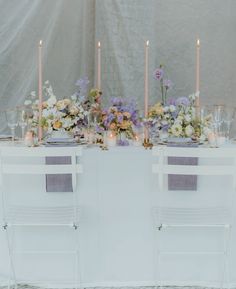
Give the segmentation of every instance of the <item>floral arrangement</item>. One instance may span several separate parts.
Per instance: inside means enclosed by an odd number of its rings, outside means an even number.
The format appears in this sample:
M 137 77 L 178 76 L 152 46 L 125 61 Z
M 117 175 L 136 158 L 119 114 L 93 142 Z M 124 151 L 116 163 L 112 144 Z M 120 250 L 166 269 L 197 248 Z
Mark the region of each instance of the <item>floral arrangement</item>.
M 151 127 L 155 127 L 161 132 L 171 136 L 177 137 L 206 138 L 204 135 L 208 131 L 211 124 L 211 118 L 207 117 L 203 120 L 196 118 L 195 103 L 196 94 L 189 95 L 188 97 L 183 97 L 167 99 L 167 94 L 168 90 L 172 87 L 172 82 L 168 79 L 163 77 L 165 73 L 162 65 L 154 71 L 154 78 L 160 82 L 161 94 L 161 101 L 152 106 L 149 111 L 148 118 L 144 122 Z
M 68 132 L 73 133 L 80 128 L 87 126 L 88 122 L 88 116 L 91 109 L 99 109 L 99 101 L 101 93 L 97 90 L 92 89 L 87 97 L 87 86 L 89 82 L 88 78 L 86 77 L 80 79 L 75 83 L 78 88 L 77 92 L 70 97 L 68 97 L 58 100 L 54 93 L 53 89 L 48 80 L 44 84 L 43 89 L 44 97 L 48 99 L 43 102 L 42 113 L 41 125 L 46 132 L 51 133 L 54 131 Z M 25 106 L 31 106 L 33 112 L 31 121 L 32 127 L 38 127 L 38 99 L 36 99 L 36 94 L 33 90 L 30 95 L 25 101 Z
M 139 114 L 139 112 L 135 103 L 136 102 L 126 100 L 118 97 L 116 97 L 111 100 L 111 106 L 106 109 L 105 108 L 102 112 L 102 116 L 100 126 L 105 130 L 109 130 L 113 131 L 116 135 L 121 135 L 119 134 L 124 133 L 128 139 L 133 139 L 135 135 L 134 130 L 135 127 L 139 127 L 141 126 L 141 122 Z
M 166 105 L 164 105 L 160 102 L 159 102 L 150 108 L 147 122 L 150 126 L 154 126 L 158 128 L 161 132 L 166 132 L 170 135 L 177 137 L 191 137 L 198 133 L 196 127 L 196 123 L 195 110 L 194 105 L 195 95 L 191 95 L 188 97 L 180 97 L 176 99 L 169 99 Z

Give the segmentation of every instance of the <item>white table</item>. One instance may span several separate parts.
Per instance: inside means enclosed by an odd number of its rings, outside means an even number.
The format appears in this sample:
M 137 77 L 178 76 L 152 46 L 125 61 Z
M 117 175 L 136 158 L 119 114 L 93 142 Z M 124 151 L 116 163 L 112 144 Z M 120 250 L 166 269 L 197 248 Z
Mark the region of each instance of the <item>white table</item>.
M 79 204 L 81 211 L 79 234 L 80 244 L 80 266 L 82 286 L 150 286 L 155 284 L 156 260 L 155 252 L 156 248 L 156 233 L 151 211 L 154 206 L 158 205 L 156 176 L 152 174 L 152 164 L 154 160 L 151 150 L 145 150 L 141 147 L 116 147 L 104 152 L 98 148 L 84 148 L 81 160 L 84 173 L 80 176 L 79 189 Z M 219 285 L 215 282 L 221 269 L 219 265 L 219 258 L 210 256 L 190 257 L 183 256 L 177 258 L 169 257 L 165 259 L 162 273 L 166 284 L 185 285 Z M 18 275 L 22 279 L 26 278 L 29 268 L 32 280 L 44 278 L 56 279 L 56 286 L 62 286 L 63 280 L 73 278 L 71 257 L 66 254 L 60 257 L 43 255 L 39 258 L 29 254 L 23 257 L 17 256 L 18 266 Z M 17 243 L 20 248 L 46 248 L 50 246 L 56 249 L 63 245 L 68 248 L 72 246 L 69 229 L 51 229 L 30 228 L 20 229 L 16 237 Z M 184 200 L 186 207 L 199 199 L 207 205 L 219 204 L 227 202 L 224 193 L 229 186 L 227 178 L 222 180 L 216 179 L 209 179 L 214 189 L 211 195 L 207 194 L 205 189 L 209 182 L 199 179 L 198 192 L 169 192 L 165 197 L 174 204 L 178 204 Z M 201 235 L 205 231 L 200 231 L 195 236 L 195 242 L 190 238 L 194 233 L 184 235 L 186 238 L 184 244 L 181 237 L 181 233 L 176 232 L 175 238 L 167 238 L 165 242 L 174 248 L 182 244 L 185 249 L 191 246 L 200 248 L 204 245 L 218 248 L 221 244 L 221 240 L 212 243 L 212 238 L 218 238 L 217 232 L 213 230 L 211 238 L 202 242 Z M 3 230 L 0 230 L 0 277 L 1 283 L 6 282 L 8 271 L 8 254 Z M 234 226 L 230 264 L 232 285 L 236 286 L 236 231 Z M 23 196 L 24 181 L 22 178 L 9 183 L 9 190 L 19 190 L 19 197 Z M 39 179 L 36 194 L 43 194 L 39 189 L 45 187 L 45 179 Z M 53 197 L 57 198 L 56 194 L 51 193 Z M 67 198 L 66 194 L 61 198 Z M 63 260 L 63 264 L 59 263 Z

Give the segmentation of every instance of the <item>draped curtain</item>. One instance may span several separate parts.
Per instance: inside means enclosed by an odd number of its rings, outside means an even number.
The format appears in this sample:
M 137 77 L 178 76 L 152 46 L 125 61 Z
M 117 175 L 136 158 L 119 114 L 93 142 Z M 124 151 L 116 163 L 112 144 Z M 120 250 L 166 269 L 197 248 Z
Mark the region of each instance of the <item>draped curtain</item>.
M 77 79 L 85 75 L 89 77 L 91 88 L 96 80 L 96 42 L 100 39 L 102 46 L 102 78 L 103 104 L 107 104 L 111 96 L 123 96 L 136 99 L 140 107 L 143 108 L 144 58 L 144 44 L 146 40 L 150 40 L 150 103 L 157 101 L 160 97 L 158 82 L 152 78 L 152 71 L 161 64 L 165 64 L 167 75 L 175 85 L 168 96 L 185 96 L 195 91 L 195 43 L 198 36 L 201 40 L 201 68 L 200 79 L 201 103 L 227 103 L 234 105 L 234 93 L 236 89 L 235 75 L 236 57 L 235 59 L 236 43 L 234 35 L 236 24 L 236 1 L 230 0 L 126 0 L 0 0 L 0 104 L 2 109 L 22 104 L 25 97 L 33 90 L 37 90 L 37 48 L 39 40 L 43 39 L 43 78 L 50 81 L 58 98 L 69 96 L 75 91 L 75 83 Z

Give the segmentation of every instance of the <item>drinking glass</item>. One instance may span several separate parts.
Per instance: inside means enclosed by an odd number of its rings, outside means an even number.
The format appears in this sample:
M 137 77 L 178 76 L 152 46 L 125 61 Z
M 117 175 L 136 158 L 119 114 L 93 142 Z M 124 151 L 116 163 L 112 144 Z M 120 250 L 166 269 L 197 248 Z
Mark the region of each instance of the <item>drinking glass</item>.
M 18 109 L 18 123 L 21 128 L 21 132 L 22 140 L 24 139 L 25 133 L 25 129 L 28 124 L 28 119 L 29 113 L 28 115 L 27 111 L 25 107 L 21 107 L 19 108 Z
M 227 141 L 229 141 L 230 135 L 230 131 L 232 122 L 235 120 L 236 109 L 233 107 L 226 107 L 225 106 L 224 121 L 226 128 L 226 137 Z
M 12 141 L 14 141 L 15 137 L 15 128 L 17 127 L 18 123 L 18 118 L 17 109 L 8 109 L 10 110 L 6 110 L 6 118 L 8 127 L 11 129 Z

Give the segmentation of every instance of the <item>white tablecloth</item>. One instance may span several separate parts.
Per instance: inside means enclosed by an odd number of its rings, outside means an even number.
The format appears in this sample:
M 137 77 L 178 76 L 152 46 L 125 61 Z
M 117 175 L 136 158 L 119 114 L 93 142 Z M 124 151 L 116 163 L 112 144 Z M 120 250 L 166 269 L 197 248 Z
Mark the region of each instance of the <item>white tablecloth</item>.
M 152 165 L 155 161 L 151 150 L 145 150 L 141 147 L 116 147 L 104 152 L 98 148 L 84 148 L 81 160 L 83 167 L 83 174 L 79 176 L 79 186 L 78 191 L 80 211 L 79 243 L 80 253 L 80 271 L 82 286 L 145 286 L 154 285 L 157 266 L 156 257 L 157 241 L 152 212 L 152 208 L 158 205 L 157 177 L 152 174 Z M 218 285 L 222 268 L 221 256 L 169 256 L 162 259 L 162 278 L 165 284 L 186 285 Z M 73 279 L 74 269 L 74 260 L 71 255 L 66 253 L 50 255 L 45 254 L 37 255 L 33 254 L 16 255 L 17 275 L 21 280 L 29 277 L 33 280 L 47 279 L 52 281 L 59 287 L 65 279 Z M 13 246 L 24 250 L 47 250 L 51 248 L 59 251 L 73 248 L 73 230 L 58 228 L 17 228 L 15 235 L 15 242 Z M 211 178 L 199 179 L 197 192 L 169 192 L 163 197 L 171 204 L 189 206 L 198 202 L 207 205 L 229 204 L 229 199 L 226 190 L 231 187 L 228 179 Z M 209 230 L 187 231 L 166 232 L 164 245 L 174 250 L 181 247 L 186 250 L 206 248 L 216 250 L 221 247 L 223 238 L 218 229 Z M 8 257 L 4 231 L 0 229 L 0 274 L 1 282 L 6 282 L 8 274 Z M 233 227 L 233 236 L 231 244 L 230 271 L 231 284 L 236 284 L 236 236 L 235 227 Z M 24 187 L 26 183 L 31 184 L 31 180 L 22 178 L 9 182 L 9 191 L 17 191 L 17 198 L 24 198 Z M 37 186 L 32 188 L 32 193 L 43 194 L 41 190 L 45 185 L 45 178 L 40 178 Z M 51 198 L 60 198 L 63 205 L 68 196 L 51 193 Z M 206 192 L 208 186 L 212 188 L 211 192 Z M 27 203 L 27 198 L 21 200 Z

